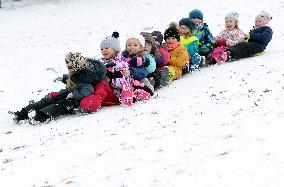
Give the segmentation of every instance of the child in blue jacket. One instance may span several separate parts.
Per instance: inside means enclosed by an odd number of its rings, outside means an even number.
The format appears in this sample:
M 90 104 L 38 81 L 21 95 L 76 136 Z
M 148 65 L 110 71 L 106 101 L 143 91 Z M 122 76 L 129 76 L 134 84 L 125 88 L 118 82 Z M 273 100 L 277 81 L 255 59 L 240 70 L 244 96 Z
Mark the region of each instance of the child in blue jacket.
M 196 9 L 193 9 L 189 14 L 189 18 L 194 22 L 195 26 L 195 30 L 193 31 L 193 35 L 194 35 L 199 39 L 198 44 L 199 50 L 199 54 L 202 56 L 206 56 L 212 51 L 215 44 L 214 37 L 213 37 L 211 32 L 209 29 L 208 24 L 203 22 L 203 14 L 200 10 Z

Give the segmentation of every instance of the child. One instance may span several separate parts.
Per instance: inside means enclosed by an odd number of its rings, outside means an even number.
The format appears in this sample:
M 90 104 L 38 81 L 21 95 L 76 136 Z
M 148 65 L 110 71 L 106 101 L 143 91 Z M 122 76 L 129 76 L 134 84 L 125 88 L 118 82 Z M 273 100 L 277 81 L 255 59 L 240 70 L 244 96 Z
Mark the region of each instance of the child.
M 156 64 L 153 58 L 151 62 L 148 58 L 147 59 L 143 53 L 144 49 L 141 42 L 136 38 L 132 37 L 128 38 L 128 39 L 126 43 L 126 47 L 122 54 L 125 60 L 128 62 L 130 70 L 129 72 L 131 76 L 134 80 L 138 80 L 134 82 L 138 83 L 137 81 L 139 81 L 145 84 L 145 89 L 149 89 L 151 90 L 150 94 L 153 95 L 154 88 L 146 77 L 148 74 L 154 72 L 156 68 Z M 140 70 L 145 70 L 145 77 L 141 76 L 139 78 L 135 75 L 135 71 L 133 70 Z
M 269 26 L 269 22 L 272 18 L 267 12 L 263 11 L 256 16 L 255 21 L 255 27 L 247 34 L 245 36 L 248 40 L 248 42 L 241 42 L 234 46 L 230 47 L 229 47 L 227 51 L 223 53 L 224 59 L 225 61 L 234 60 L 250 57 L 258 53 L 263 52 L 270 41 L 271 41 L 273 33 L 272 29 Z
M 44 122 L 60 116 L 66 114 L 72 114 L 74 109 L 78 107 L 80 102 L 83 98 L 92 94 L 94 90 L 93 89 L 92 83 L 100 81 L 104 79 L 106 74 L 106 69 L 104 65 L 99 61 L 83 57 L 80 53 L 68 53 L 65 58 L 66 65 L 68 69 L 68 75 L 55 79 L 66 83 L 66 88 L 62 89 L 58 92 L 53 92 L 36 103 L 32 103 L 21 109 L 21 110 L 14 113 L 15 117 L 14 120 L 17 122 L 24 120 L 29 119 L 29 113 L 33 110 L 36 112 L 35 115 L 32 119 L 38 122 Z
M 163 36 L 161 32 L 159 31 L 154 31 L 151 33 L 141 32 L 140 34 L 144 36 L 144 37 L 148 37 L 148 36 L 153 38 L 155 42 L 155 44 L 160 54 L 161 55 L 157 55 L 158 53 L 155 55 L 156 65 L 156 72 L 157 76 L 155 80 L 155 88 L 159 88 L 161 86 L 165 86 L 169 84 L 170 84 L 170 78 L 169 69 L 167 65 L 170 59 L 170 55 L 166 46 L 164 45 L 163 44 Z
M 192 35 L 193 32 L 195 27 L 194 24 L 194 23 L 191 19 L 187 18 L 182 18 L 179 22 L 179 28 L 181 45 L 186 48 L 188 53 L 190 57 L 190 60 L 189 69 L 185 69 L 184 74 L 189 72 L 189 70 L 195 70 L 200 68 L 201 66 L 201 56 L 197 53 L 199 52 L 198 47 L 198 39 L 197 37 Z
M 170 60 L 168 64 L 169 69 L 170 73 L 171 80 L 175 80 L 182 76 L 182 70 L 183 68 L 189 60 L 189 56 L 187 52 L 186 48 L 180 45 L 180 36 L 179 31 L 176 26 L 177 25 L 171 24 L 170 23 L 170 27 L 167 29 L 166 30 L 164 34 L 164 40 L 166 41 L 166 45 L 170 55 Z
M 193 31 L 193 35 L 195 35 L 199 40 L 198 44 L 199 50 L 199 54 L 202 56 L 206 56 L 213 50 L 214 44 L 215 44 L 214 39 L 209 29 L 207 24 L 203 22 L 203 14 L 200 10 L 196 9 L 193 9 L 189 14 L 189 18 L 194 22 L 195 26 L 195 30 Z
M 245 36 L 244 32 L 239 29 L 239 23 L 238 18 L 239 16 L 237 12 L 229 12 L 225 17 L 225 30 L 221 31 L 217 37 L 215 38 L 216 44 L 216 46 L 210 54 L 207 61 L 208 65 L 218 63 L 218 64 L 222 63 L 225 59 L 222 59 L 222 53 L 227 50 L 227 47 L 230 47 L 235 45 L 243 41 Z

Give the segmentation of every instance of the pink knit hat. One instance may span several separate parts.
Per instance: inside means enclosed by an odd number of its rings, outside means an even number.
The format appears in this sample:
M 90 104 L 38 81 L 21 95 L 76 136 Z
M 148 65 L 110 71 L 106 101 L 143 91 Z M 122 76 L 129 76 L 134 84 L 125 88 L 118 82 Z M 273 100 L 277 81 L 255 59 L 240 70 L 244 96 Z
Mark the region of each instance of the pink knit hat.
M 264 25 L 268 24 L 271 19 L 272 19 L 271 15 L 264 11 L 262 11 L 256 16 L 255 20 L 261 20 L 264 24 Z

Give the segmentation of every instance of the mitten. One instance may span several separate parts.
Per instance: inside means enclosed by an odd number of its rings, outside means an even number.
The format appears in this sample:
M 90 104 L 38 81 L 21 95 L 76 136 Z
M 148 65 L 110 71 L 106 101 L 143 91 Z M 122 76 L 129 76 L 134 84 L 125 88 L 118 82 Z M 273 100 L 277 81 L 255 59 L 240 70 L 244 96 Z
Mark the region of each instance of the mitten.
M 130 61 L 130 65 L 133 67 L 138 67 L 142 65 L 143 65 L 143 61 L 142 57 L 133 57 Z
M 226 41 L 226 39 L 222 38 L 217 40 L 216 39 L 216 43 L 215 41 L 217 47 L 226 46 L 227 46 Z
M 71 91 L 66 97 L 66 99 L 70 99 L 73 98 L 73 95 Z
M 54 79 L 53 78 L 53 82 L 58 82 L 59 81 L 63 82 L 63 78 L 64 77 L 60 76 L 58 77 Z

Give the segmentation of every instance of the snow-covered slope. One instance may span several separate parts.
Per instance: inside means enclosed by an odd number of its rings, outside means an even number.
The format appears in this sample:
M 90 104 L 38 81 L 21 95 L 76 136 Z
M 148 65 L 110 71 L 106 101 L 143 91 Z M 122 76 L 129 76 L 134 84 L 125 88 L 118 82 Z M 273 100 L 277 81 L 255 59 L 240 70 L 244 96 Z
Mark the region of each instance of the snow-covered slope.
M 283 18 L 284 2 L 280 0 L 271 1 L 263 0 L 258 2 L 241 0 L 232 2 L 221 0 L 212 1 L 204 0 L 193 2 L 186 1 L 152 0 L 135 1 L 123 0 L 40 1 L 34 5 L 34 1 L 23 0 L 3 3 L 4 9 L 0 9 L 0 63 L 1 67 L 0 82 L 0 187 L 19 187 L 68 186 L 72 187 L 107 186 L 159 186 L 238 187 L 242 186 L 259 187 L 278 187 L 284 185 L 284 150 L 281 145 L 284 140 L 284 65 L 282 61 L 284 54 Z M 98 112 L 90 115 L 64 117 L 40 126 L 32 126 L 26 123 L 14 124 L 8 110 L 16 111 L 27 104 L 30 99 L 38 100 L 48 92 L 60 89 L 63 85 L 52 82 L 52 79 L 65 72 L 64 54 L 69 51 L 77 51 L 89 56 L 100 56 L 99 43 L 104 36 L 109 35 L 114 31 L 119 31 L 122 47 L 128 35 L 137 35 L 142 31 L 165 30 L 170 22 L 188 16 L 188 12 L 195 7 L 204 11 L 204 18 L 214 35 L 218 34 L 224 26 L 224 16 L 231 11 L 239 11 L 241 28 L 246 32 L 253 26 L 255 15 L 262 10 L 270 12 L 273 17 L 271 23 L 274 33 L 273 38 L 264 55 L 217 66 L 208 67 L 185 77 L 158 91 L 156 97 L 144 103 L 138 103 L 130 108 L 119 106 L 102 109 Z

